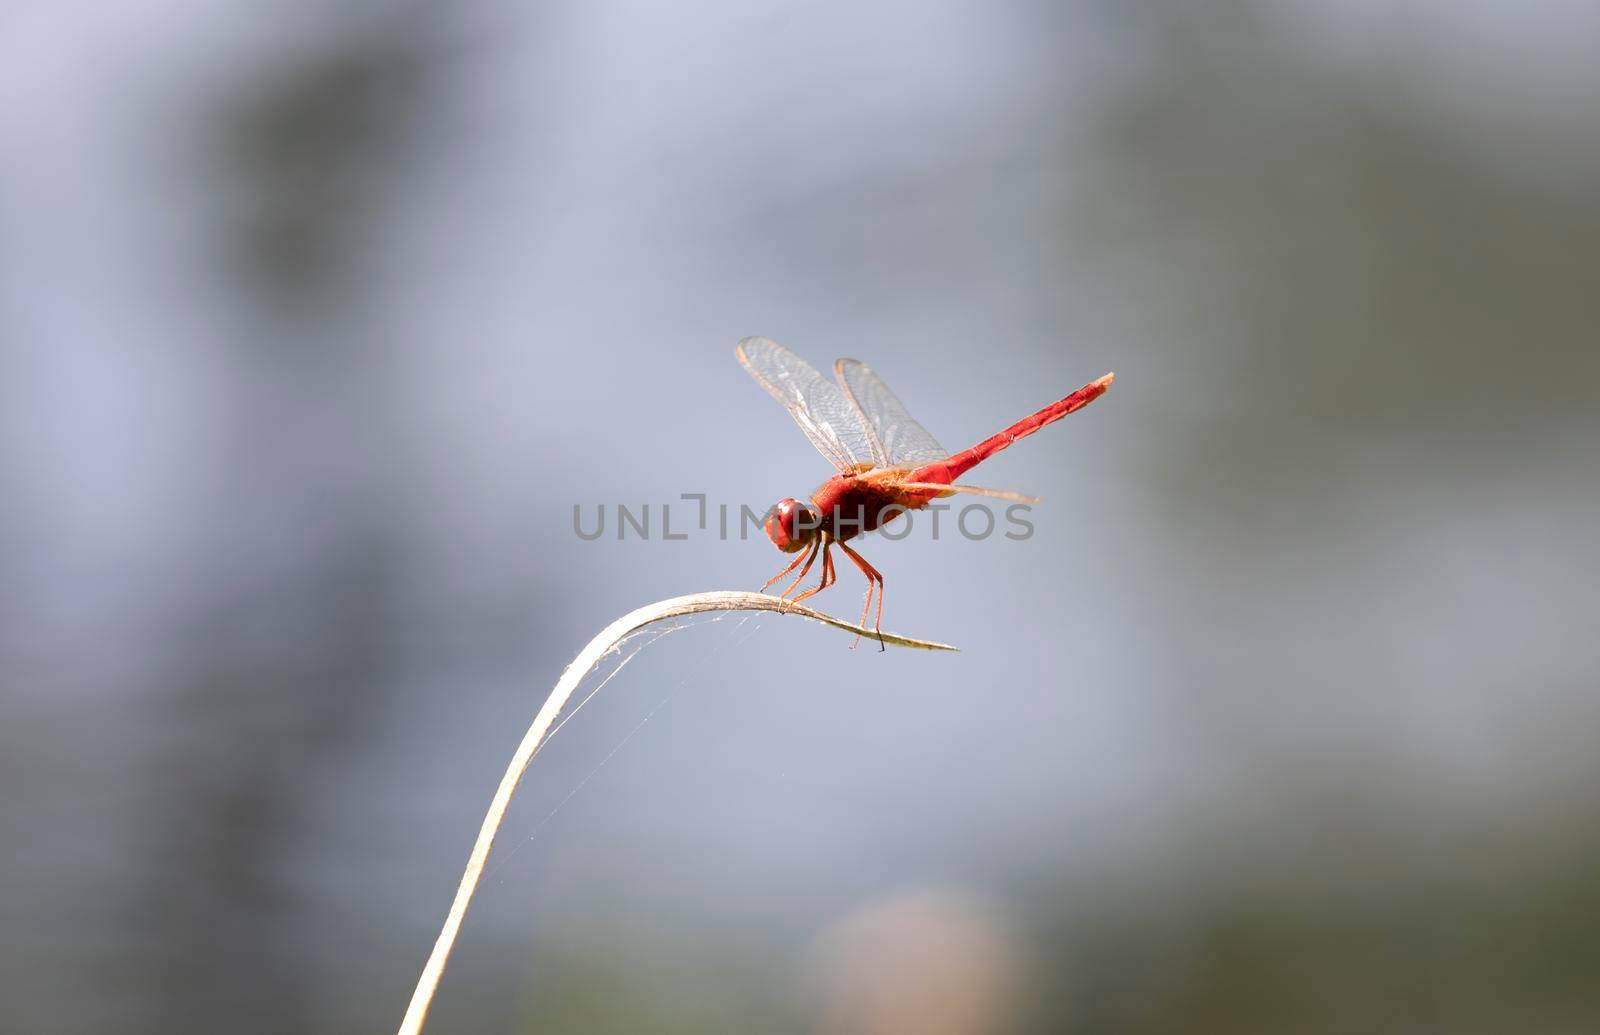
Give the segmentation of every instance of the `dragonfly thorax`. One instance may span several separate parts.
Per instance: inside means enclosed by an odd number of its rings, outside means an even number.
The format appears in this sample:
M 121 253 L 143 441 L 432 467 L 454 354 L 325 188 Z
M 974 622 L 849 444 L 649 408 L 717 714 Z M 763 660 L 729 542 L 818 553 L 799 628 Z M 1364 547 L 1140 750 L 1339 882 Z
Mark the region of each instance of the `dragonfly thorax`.
M 780 501 L 769 510 L 764 520 L 763 527 L 772 542 L 784 553 L 793 553 L 808 547 L 821 525 L 820 515 L 806 503 L 793 498 L 787 498 Z

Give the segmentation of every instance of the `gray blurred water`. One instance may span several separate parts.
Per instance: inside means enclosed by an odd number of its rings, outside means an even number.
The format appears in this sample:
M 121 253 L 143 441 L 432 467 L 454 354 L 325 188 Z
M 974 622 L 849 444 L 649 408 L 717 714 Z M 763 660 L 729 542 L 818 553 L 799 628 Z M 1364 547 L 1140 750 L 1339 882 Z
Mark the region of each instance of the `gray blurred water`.
M 704 588 L 753 588 L 779 566 L 762 541 L 577 539 L 572 506 L 663 504 L 689 492 L 756 507 L 813 489 L 828 468 L 732 359 L 739 337 L 767 333 L 814 361 L 867 359 L 946 446 L 962 447 L 1111 368 L 1119 379 L 1105 399 L 980 468 L 976 482 L 1044 496 L 1026 542 L 917 533 L 862 550 L 888 576 L 886 627 L 961 644 L 960 656 L 878 653 L 785 619 L 695 623 L 649 646 L 542 752 L 515 810 L 435 1011 L 439 1031 L 1588 1031 L 1596 1025 L 1595 674 L 1600 164 L 1594 13 L 1574 4 L 1184 4 L 464 5 L 376 3 L 259 11 L 211 3 L 14 10 L 0 39 L 0 742 L 0 1030 L 367 1031 L 397 1024 L 503 762 L 561 667 L 600 626 L 642 602 Z M 862 587 L 849 567 L 821 604 L 852 616 Z

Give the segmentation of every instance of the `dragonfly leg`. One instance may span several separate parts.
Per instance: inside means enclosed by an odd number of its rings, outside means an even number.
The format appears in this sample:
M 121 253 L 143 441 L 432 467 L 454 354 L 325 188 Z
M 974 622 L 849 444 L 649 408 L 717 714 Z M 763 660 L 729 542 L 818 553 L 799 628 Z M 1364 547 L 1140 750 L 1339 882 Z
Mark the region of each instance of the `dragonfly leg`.
M 784 577 L 809 556 L 814 550 L 814 546 L 812 551 L 797 553 L 793 561 L 777 574 L 770 578 L 761 586 L 759 591 L 764 591 L 770 586 Z
M 805 561 L 794 581 L 780 594 L 780 598 L 788 598 L 806 577 L 818 554 L 820 546 L 819 540 L 814 540 L 804 555 Z M 789 566 L 792 570 L 793 563 Z M 782 574 L 787 574 L 788 569 Z
M 881 636 L 881 617 L 884 593 L 884 580 L 882 574 L 853 549 L 840 542 L 840 547 L 862 572 L 868 581 L 868 588 L 859 625 L 864 625 L 876 589 L 878 604 L 875 620 L 874 629 L 879 635 L 881 651 L 886 649 Z
M 825 589 L 835 581 L 837 576 L 831 553 L 831 547 L 835 544 L 830 537 L 823 536 L 822 542 L 823 569 L 818 585 L 794 598 L 795 602 L 803 600 Z

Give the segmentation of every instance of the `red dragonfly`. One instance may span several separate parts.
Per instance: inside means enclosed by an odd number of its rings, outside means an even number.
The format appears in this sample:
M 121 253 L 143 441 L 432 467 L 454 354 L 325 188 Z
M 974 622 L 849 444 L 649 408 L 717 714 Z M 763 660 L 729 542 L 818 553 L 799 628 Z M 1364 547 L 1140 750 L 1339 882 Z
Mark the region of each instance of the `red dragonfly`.
M 846 541 L 938 499 L 960 493 L 1031 503 L 1038 499 L 1015 493 L 957 484 L 956 479 L 995 453 L 1090 403 L 1106 391 L 1115 375 L 1105 375 L 970 448 L 953 454 L 939 446 L 873 371 L 854 359 L 838 359 L 834 366 L 836 384 L 793 353 L 767 337 L 749 337 L 739 343 L 735 353 L 748 372 L 786 408 L 814 446 L 839 471 L 812 494 L 809 504 L 787 497 L 768 510 L 763 528 L 779 550 L 798 556 L 762 586 L 764 590 L 800 566 L 800 572 L 780 596 L 788 599 L 805 579 L 820 552 L 823 566 L 818 584 L 792 599 L 802 601 L 837 581 L 831 550 L 836 545 L 866 576 L 868 587 L 860 624 L 864 625 L 876 590 L 878 605 L 874 628 L 881 630 L 884 577 Z

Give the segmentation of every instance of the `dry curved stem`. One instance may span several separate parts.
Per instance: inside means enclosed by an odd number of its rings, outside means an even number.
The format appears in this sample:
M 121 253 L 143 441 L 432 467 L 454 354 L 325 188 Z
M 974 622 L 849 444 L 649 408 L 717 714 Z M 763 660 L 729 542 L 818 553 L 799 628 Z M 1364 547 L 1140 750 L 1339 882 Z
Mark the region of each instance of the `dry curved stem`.
M 955 651 L 950 645 L 884 633 L 854 625 L 820 611 L 765 594 L 735 591 L 715 591 L 671 598 L 642 607 L 613 622 L 594 638 L 565 670 L 517 748 L 486 813 L 457 892 L 439 936 L 420 977 L 399 1030 L 400 1035 L 419 1035 L 511 798 L 523 774 L 580 682 L 597 662 L 632 633 L 651 624 L 677 617 L 716 611 L 767 611 L 796 614 L 857 635 L 880 640 L 885 644 L 926 650 Z

